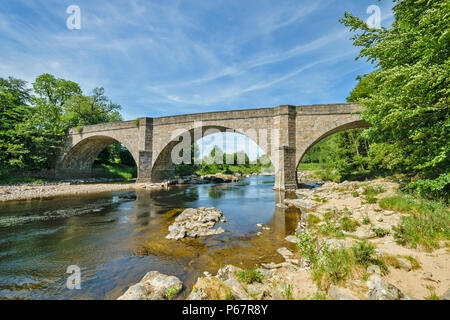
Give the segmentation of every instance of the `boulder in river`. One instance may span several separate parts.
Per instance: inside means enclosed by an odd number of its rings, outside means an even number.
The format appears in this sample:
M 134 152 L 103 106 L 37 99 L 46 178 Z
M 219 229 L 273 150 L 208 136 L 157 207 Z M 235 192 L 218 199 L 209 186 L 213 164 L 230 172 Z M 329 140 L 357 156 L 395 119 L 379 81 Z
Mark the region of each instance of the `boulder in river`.
M 166 239 L 173 239 L 178 240 L 187 237 L 193 238 L 219 234 L 225 231 L 220 227 L 216 229 L 212 229 L 221 219 L 223 212 L 217 208 L 211 207 L 201 207 L 197 209 L 191 208 L 186 209 L 176 218 L 174 223 L 168 227 L 169 233 L 166 237 Z
M 179 293 L 182 289 L 182 282 L 177 277 L 173 276 L 169 276 L 161 273 L 157 271 L 151 271 L 146 274 L 139 283 L 132 286 L 121 296 L 116 300 L 160 300 L 169 299 L 173 296 Z

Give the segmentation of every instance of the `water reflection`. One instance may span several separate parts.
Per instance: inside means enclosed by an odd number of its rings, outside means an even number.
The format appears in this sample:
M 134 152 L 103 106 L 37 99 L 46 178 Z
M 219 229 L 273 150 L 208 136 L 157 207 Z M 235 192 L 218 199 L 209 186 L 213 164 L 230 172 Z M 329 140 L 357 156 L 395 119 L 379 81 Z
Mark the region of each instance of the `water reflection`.
M 267 262 L 282 262 L 281 256 L 276 253 L 277 248 L 292 245 L 284 240 L 285 235 L 293 233 L 299 219 L 299 212 L 293 208 L 284 209 L 274 205 L 293 195 L 272 191 L 273 177 L 255 176 L 232 184 L 173 187 L 166 190 L 138 190 L 72 197 L 66 197 L 43 201 L 34 201 L 0 204 L 0 298 L 55 299 L 77 298 L 82 299 L 114 299 L 124 292 L 130 284 L 137 282 L 147 271 L 156 270 L 181 277 L 186 287 L 192 286 L 196 278 L 206 271 L 213 273 L 226 264 L 233 264 L 251 267 L 256 263 Z M 178 212 L 176 208 L 196 207 L 213 206 L 222 210 L 228 222 L 220 225 L 227 231 L 220 235 L 205 238 L 177 241 L 165 239 L 168 227 Z M 68 290 L 65 286 L 67 265 L 78 264 L 82 270 L 82 290 Z M 271 230 L 259 230 L 257 223 L 268 225 Z M 31 216 L 39 219 L 30 220 Z

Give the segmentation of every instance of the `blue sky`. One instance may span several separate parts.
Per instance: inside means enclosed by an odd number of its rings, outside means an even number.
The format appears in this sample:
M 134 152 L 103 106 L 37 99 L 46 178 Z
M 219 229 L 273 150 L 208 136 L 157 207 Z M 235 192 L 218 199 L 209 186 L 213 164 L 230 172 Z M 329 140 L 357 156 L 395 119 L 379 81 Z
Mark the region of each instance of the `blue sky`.
M 359 49 L 352 46 L 348 30 L 337 21 L 346 10 L 366 19 L 370 16 L 365 12 L 370 4 L 380 5 L 383 26 L 388 26 L 392 19 L 392 1 L 360 0 L 270 0 L 187 0 L 179 1 L 117 0 L 113 1 L 71 0 L 0 0 L 0 77 L 12 76 L 32 82 L 40 74 L 47 73 L 79 83 L 86 94 L 95 87 L 103 86 L 112 101 L 121 105 L 124 118 L 153 117 L 178 114 L 248 108 L 271 107 L 282 104 L 302 105 L 307 104 L 344 102 L 356 82 L 355 76 L 371 72 L 372 66 L 363 60 L 355 61 Z M 67 15 L 66 10 L 69 5 L 78 5 L 81 10 L 81 30 L 69 30 L 66 26 Z

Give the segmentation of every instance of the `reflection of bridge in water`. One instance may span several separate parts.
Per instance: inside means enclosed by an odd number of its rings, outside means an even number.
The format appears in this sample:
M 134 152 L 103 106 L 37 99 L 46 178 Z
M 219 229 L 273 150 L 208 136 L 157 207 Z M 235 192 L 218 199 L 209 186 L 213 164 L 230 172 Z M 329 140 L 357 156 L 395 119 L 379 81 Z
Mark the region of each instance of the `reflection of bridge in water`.
M 274 214 L 272 218 L 268 224 L 275 232 L 286 235 L 290 235 L 294 234 L 296 229 L 297 225 L 301 218 L 301 212 L 298 208 L 292 207 L 285 208 L 277 205 L 279 204 L 283 204 L 284 199 L 293 199 L 297 198 L 295 192 L 284 192 L 279 190 L 275 192 L 275 205 Z
M 295 230 L 301 218 L 301 212 L 298 208 L 292 207 L 285 208 L 283 207 L 277 206 L 277 204 L 283 203 L 284 199 L 291 199 L 296 198 L 295 192 L 288 192 L 278 190 L 273 191 L 275 195 L 275 204 L 273 214 L 270 220 L 266 225 L 271 228 L 274 232 L 284 235 L 291 235 L 295 233 Z M 160 218 L 161 214 L 175 207 L 184 207 L 184 201 L 177 202 L 175 199 L 171 207 L 166 209 L 163 209 L 155 203 L 156 197 L 152 195 L 152 191 L 140 190 L 136 190 L 136 195 L 137 205 L 143 207 L 148 214 L 148 218 Z M 198 199 L 198 195 L 195 188 L 189 190 L 193 192 L 191 200 L 189 198 L 189 194 L 187 194 L 188 200 L 194 201 Z M 220 186 L 227 186 L 226 184 L 224 185 L 217 185 L 218 187 L 216 191 L 220 192 Z M 182 196 L 186 197 L 185 192 Z

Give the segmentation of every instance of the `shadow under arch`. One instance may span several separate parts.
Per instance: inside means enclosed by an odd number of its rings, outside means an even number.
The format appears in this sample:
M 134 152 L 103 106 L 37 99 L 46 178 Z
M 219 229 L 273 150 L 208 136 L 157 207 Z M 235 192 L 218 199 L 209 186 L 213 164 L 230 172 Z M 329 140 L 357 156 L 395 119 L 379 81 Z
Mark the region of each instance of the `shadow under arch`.
M 218 133 L 220 132 L 240 134 L 248 138 L 262 149 L 273 164 L 274 162 L 270 153 L 262 146 L 257 142 L 259 136 L 253 137 L 241 131 L 230 127 L 213 125 L 215 126 L 206 126 L 196 127 L 186 130 L 175 137 L 163 147 L 162 151 L 157 156 L 153 164 L 151 178 L 152 182 L 160 182 L 164 180 L 173 178 L 175 171 L 175 165 L 172 160 L 171 156 L 173 148 L 180 143 L 182 143 L 182 138 L 185 133 L 189 133 L 190 139 L 190 145 L 209 135 Z M 198 136 L 201 131 L 201 135 L 197 138 L 196 133 Z
M 93 165 L 95 160 L 102 151 L 109 145 L 117 142 L 121 144 L 129 151 L 133 158 L 136 164 L 138 163 L 136 156 L 127 145 L 120 141 L 111 137 L 107 136 L 99 135 L 95 135 L 86 138 L 80 141 L 67 152 L 64 156 L 59 166 L 59 169 L 63 169 L 90 170 Z
M 304 157 L 311 148 L 319 142 L 329 136 L 334 134 L 348 130 L 362 128 L 366 128 L 370 127 L 370 124 L 363 120 L 357 120 L 355 121 L 349 122 L 338 126 L 332 129 L 325 132 L 321 131 L 316 133 L 312 138 L 310 143 L 306 146 L 301 146 L 300 152 L 298 153 L 299 155 L 296 161 L 296 171 L 298 166 Z

